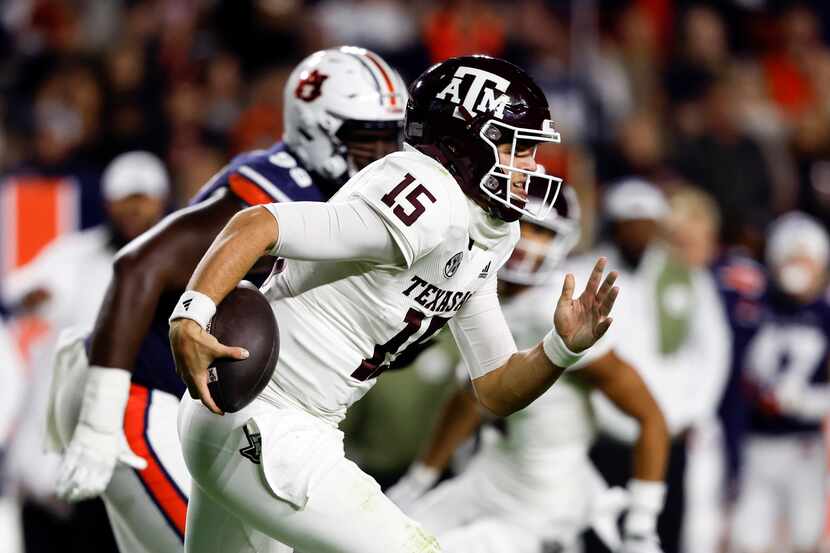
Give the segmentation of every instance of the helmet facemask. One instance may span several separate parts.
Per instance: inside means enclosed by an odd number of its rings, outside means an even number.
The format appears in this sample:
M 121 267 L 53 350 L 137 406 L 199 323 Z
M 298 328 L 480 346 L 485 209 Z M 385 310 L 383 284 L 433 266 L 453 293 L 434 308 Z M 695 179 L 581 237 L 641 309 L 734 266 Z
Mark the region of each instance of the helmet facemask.
M 494 214 L 500 218 L 509 221 L 517 220 L 522 216 L 539 221 L 546 219 L 551 212 L 558 196 L 563 180 L 555 176 L 545 174 L 544 168 L 538 163 L 534 171 L 517 166 L 518 154 L 530 150 L 532 158 L 536 160 L 537 150 L 540 145 L 560 143 L 560 135 L 555 130 L 550 120 L 545 120 L 541 130 L 516 127 L 490 118 L 481 128 L 479 136 L 493 152 L 495 163 L 483 177 L 479 186 L 490 206 L 495 202 Z M 499 146 L 509 145 L 509 157 L 506 163 L 502 163 Z M 535 198 L 539 201 L 529 202 L 527 198 Z

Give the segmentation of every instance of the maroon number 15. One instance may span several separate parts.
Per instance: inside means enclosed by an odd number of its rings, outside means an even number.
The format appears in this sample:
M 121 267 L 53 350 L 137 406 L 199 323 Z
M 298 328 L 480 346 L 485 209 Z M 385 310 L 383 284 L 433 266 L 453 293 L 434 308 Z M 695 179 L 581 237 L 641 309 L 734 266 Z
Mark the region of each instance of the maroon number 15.
M 426 207 L 421 201 L 421 196 L 425 196 L 432 203 L 436 203 L 436 197 L 422 184 L 418 183 L 404 198 L 412 207 L 411 211 L 407 212 L 400 204 L 396 204 L 396 198 L 407 188 L 415 182 L 415 177 L 410 174 L 406 174 L 402 181 L 396 185 L 393 189 L 382 197 L 381 200 L 384 204 L 390 207 L 394 205 L 393 212 L 406 226 L 410 226 L 425 212 Z

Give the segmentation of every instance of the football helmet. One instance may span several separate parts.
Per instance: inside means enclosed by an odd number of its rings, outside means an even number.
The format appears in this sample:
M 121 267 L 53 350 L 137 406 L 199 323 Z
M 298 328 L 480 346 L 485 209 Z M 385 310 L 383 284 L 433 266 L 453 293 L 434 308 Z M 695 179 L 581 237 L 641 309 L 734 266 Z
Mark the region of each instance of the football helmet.
M 579 241 L 581 217 L 579 203 L 575 192 L 570 186 L 563 186 L 554 207 L 544 220 L 540 220 L 526 216 L 521 220 L 522 225 L 533 225 L 551 232 L 552 236 L 547 241 L 530 239 L 523 233 L 511 256 L 498 273 L 498 278 L 509 283 L 531 286 L 542 284 L 548 281 L 556 271 L 559 265 Z M 540 202 L 538 198 L 529 198 L 528 205 Z
M 552 209 L 562 182 L 558 177 L 517 167 L 516 154 L 531 148 L 534 156 L 539 143 L 560 143 L 560 137 L 551 120 L 548 102 L 543 92 L 523 70 L 506 61 L 482 55 L 452 58 L 431 67 L 410 85 L 404 130 L 405 141 L 440 162 L 451 172 L 467 196 L 492 215 L 506 221 L 514 221 L 524 216 L 544 221 Z M 500 163 L 498 146 L 510 145 L 509 163 Z M 516 174 L 523 176 L 523 191 L 518 194 L 511 182 Z M 530 196 L 539 198 L 539 202 L 527 202 Z
M 342 182 L 374 159 L 399 148 L 407 98 L 406 87 L 399 74 L 378 55 L 363 48 L 344 46 L 316 52 L 305 59 L 290 73 L 284 92 L 284 142 L 303 161 L 304 167 L 327 179 Z M 394 148 L 386 152 L 372 152 L 369 144 L 377 139 L 393 143 Z

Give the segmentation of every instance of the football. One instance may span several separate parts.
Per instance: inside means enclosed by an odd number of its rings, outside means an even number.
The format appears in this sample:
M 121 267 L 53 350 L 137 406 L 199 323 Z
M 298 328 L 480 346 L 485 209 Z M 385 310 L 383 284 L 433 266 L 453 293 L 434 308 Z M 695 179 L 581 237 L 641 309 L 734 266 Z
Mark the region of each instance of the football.
M 246 359 L 240 360 L 225 358 L 216 359 L 208 374 L 208 389 L 217 406 L 225 412 L 233 413 L 245 407 L 263 390 L 275 369 L 279 353 L 279 334 L 277 322 L 270 305 L 264 295 L 251 282 L 243 281 L 230 292 L 218 306 L 215 314 L 208 327 L 208 331 L 223 345 L 246 348 L 251 355 Z

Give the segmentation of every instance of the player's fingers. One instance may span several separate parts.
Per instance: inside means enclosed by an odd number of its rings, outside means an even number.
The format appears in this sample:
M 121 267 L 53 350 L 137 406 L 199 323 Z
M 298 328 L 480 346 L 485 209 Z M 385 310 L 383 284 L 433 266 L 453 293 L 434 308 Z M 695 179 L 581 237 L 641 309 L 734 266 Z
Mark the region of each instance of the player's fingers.
M 240 360 L 247 359 L 250 355 L 247 349 L 239 347 L 232 347 L 223 345 L 219 343 L 216 349 L 217 357 L 224 357 L 236 359 Z
M 616 281 L 618 277 L 618 273 L 616 271 L 612 271 L 612 272 L 608 274 L 599 289 L 597 296 L 597 301 L 602 302 L 611 290 Z
M 585 292 L 591 295 L 595 295 L 600 284 L 608 260 L 604 257 L 599 257 L 586 284 Z
M 605 334 L 613 321 L 613 319 L 609 317 L 604 319 L 598 323 L 595 329 L 594 335 L 597 340 L 601 338 Z
M 203 403 L 209 410 L 215 414 L 222 415 L 224 414 L 220 408 L 215 403 L 209 391 L 207 383 L 207 372 L 199 376 L 194 379 L 194 382 L 197 388 L 199 397 Z
M 613 287 L 607 295 L 603 299 L 599 309 L 599 314 L 603 317 L 607 317 L 610 313 L 618 296 L 619 292 L 619 287 Z
M 569 301 L 572 299 L 574 288 L 574 284 L 575 280 L 573 275 L 569 272 L 565 277 L 561 294 L 559 301 Z

